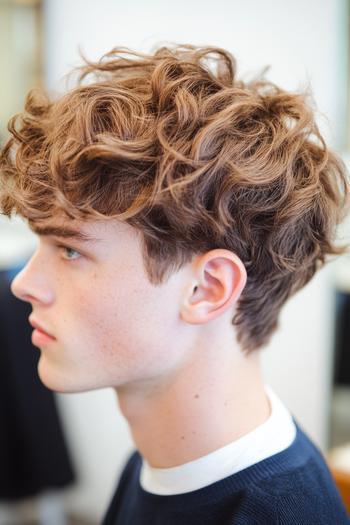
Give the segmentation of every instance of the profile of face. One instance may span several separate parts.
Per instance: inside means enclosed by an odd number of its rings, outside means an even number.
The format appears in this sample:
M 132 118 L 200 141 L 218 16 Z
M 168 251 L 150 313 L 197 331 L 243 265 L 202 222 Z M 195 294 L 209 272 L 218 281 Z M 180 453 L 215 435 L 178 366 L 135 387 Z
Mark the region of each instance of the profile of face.
M 60 392 L 80 392 L 107 387 L 146 385 L 165 377 L 180 368 L 190 358 L 189 351 L 196 338 L 195 325 L 200 325 L 217 316 L 237 298 L 245 283 L 244 267 L 233 254 L 217 265 L 218 258 L 198 259 L 198 266 L 186 265 L 162 285 L 153 285 L 149 280 L 144 268 L 139 238 L 134 227 L 113 219 L 106 220 L 63 223 L 57 220 L 49 222 L 38 236 L 38 245 L 30 260 L 12 282 L 11 289 L 15 297 L 31 303 L 32 311 L 29 320 L 53 337 L 45 338 L 36 330 L 32 340 L 40 350 L 38 373 L 42 383 L 52 390 Z M 68 237 L 68 229 L 81 232 L 86 238 Z M 219 255 L 227 250 L 214 250 L 211 255 Z M 208 287 L 202 286 L 201 277 L 207 279 Z M 224 284 L 232 282 L 231 290 Z M 213 272 L 203 272 L 204 266 Z

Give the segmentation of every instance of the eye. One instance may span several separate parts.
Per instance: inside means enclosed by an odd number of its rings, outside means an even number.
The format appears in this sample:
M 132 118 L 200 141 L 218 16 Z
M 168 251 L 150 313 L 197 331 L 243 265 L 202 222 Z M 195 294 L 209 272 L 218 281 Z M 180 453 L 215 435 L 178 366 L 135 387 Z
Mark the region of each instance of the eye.
M 58 248 L 60 248 L 62 250 L 63 254 L 63 258 L 69 260 L 75 260 L 81 257 L 81 255 L 79 252 L 72 248 L 67 246 L 59 245 Z

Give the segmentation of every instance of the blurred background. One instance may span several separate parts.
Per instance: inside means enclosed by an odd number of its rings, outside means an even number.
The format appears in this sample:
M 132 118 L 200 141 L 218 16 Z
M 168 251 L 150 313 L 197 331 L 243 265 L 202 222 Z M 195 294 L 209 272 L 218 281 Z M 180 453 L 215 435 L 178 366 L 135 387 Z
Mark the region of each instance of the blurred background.
M 327 142 L 350 166 L 349 55 L 349 6 L 347 0 L 294 0 L 244 0 L 189 1 L 132 0 L 125 2 L 117 0 L 0 0 L 0 143 L 7 139 L 7 120 L 22 109 L 26 92 L 33 87 L 43 87 L 54 96 L 68 89 L 63 75 L 80 63 L 78 48 L 89 58 L 96 59 L 116 45 L 126 46 L 146 52 L 155 44 L 168 41 L 225 47 L 237 58 L 239 78 L 256 73 L 267 65 L 271 66 L 266 76 L 285 89 L 296 90 L 311 86 L 318 111 L 318 124 Z M 39 351 L 30 345 L 30 332 L 27 317 L 31 310 L 11 297 L 8 284 L 35 248 L 37 241 L 20 219 L 9 220 L 0 216 L 0 525 L 36 523 L 53 525 L 72 524 L 96 524 L 100 522 L 115 488 L 123 464 L 133 445 L 126 423 L 119 412 L 114 393 L 109 389 L 79 394 L 57 394 L 46 389 L 35 376 Z M 287 303 L 280 318 L 280 328 L 262 354 L 265 377 L 326 456 L 346 501 L 350 471 L 350 256 L 342 256 L 321 270 L 306 287 Z M 338 231 L 339 240 L 350 241 L 349 217 Z

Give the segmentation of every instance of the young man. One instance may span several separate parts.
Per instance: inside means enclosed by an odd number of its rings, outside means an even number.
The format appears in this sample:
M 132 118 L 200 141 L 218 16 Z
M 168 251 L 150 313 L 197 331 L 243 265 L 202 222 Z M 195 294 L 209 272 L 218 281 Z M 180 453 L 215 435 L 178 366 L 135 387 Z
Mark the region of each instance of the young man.
M 345 508 L 321 453 L 261 375 L 260 351 L 277 328 L 279 312 L 287 299 L 307 283 L 330 254 L 342 254 L 346 248 L 334 245 L 335 227 L 343 218 L 348 205 L 349 184 L 344 163 L 326 147 L 304 94 L 289 93 L 262 78 L 244 82 L 237 79 L 235 58 L 225 49 L 177 45 L 157 48 L 152 55 L 117 47 L 96 63 L 85 61 L 78 86 L 53 102 L 35 90 L 28 95 L 24 114 L 8 123 L 12 137 L 3 148 L 1 159 L 1 207 L 5 215 L 19 213 L 39 236 L 39 246 L 26 266 L 13 281 L 12 292 L 33 306 L 29 321 L 35 329 L 31 340 L 42 351 L 37 371 L 43 384 L 57 392 L 79 392 L 111 386 L 115 389 L 121 411 L 127 420 L 137 449 L 128 459 L 103 522 L 116 525 L 348 524 Z M 83 78 L 94 75 L 85 86 Z

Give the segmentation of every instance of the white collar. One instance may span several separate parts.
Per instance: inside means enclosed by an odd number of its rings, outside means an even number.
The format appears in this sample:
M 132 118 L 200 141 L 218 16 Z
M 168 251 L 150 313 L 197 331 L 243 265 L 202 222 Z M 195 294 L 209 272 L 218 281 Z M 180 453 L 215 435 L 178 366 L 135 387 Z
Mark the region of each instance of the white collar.
M 230 443 L 206 455 L 181 465 L 169 468 L 155 468 L 150 466 L 143 457 L 140 475 L 140 483 L 143 489 L 154 494 L 167 495 L 186 493 L 204 487 L 231 475 L 287 448 L 293 441 L 296 435 L 296 428 L 290 412 L 270 386 L 265 384 L 265 390 L 271 404 L 271 413 L 266 421 L 245 435 Z

